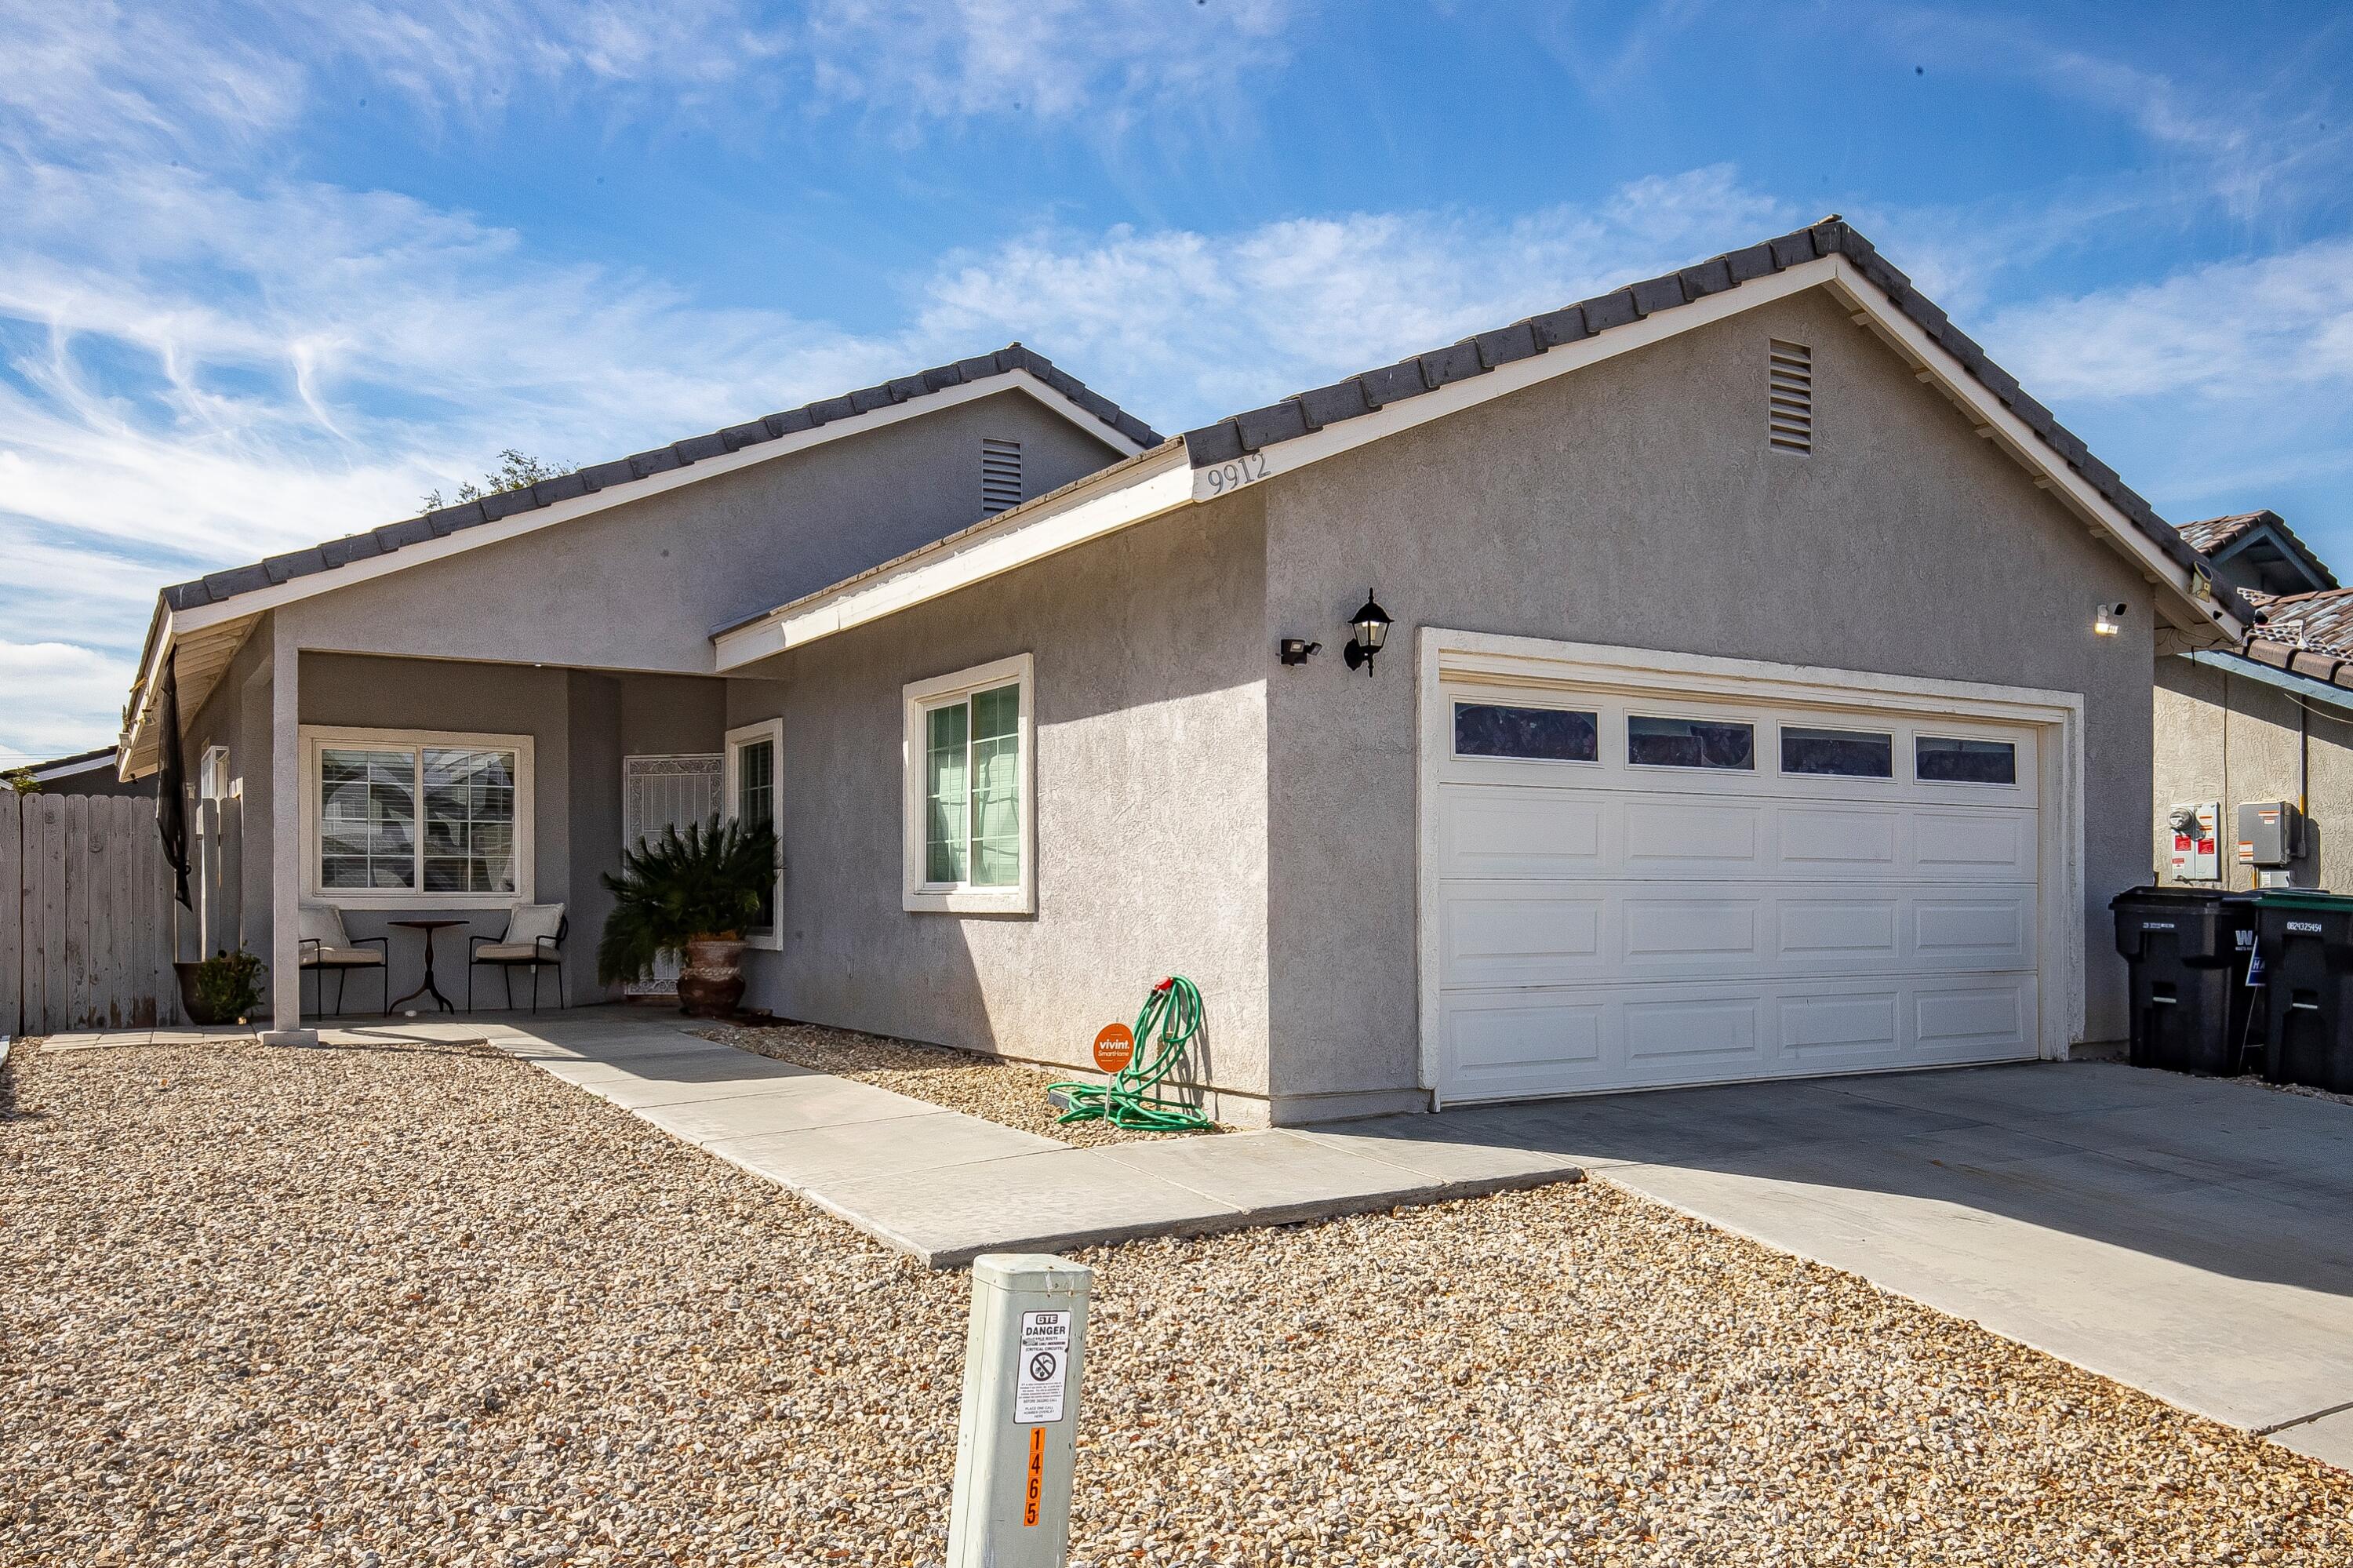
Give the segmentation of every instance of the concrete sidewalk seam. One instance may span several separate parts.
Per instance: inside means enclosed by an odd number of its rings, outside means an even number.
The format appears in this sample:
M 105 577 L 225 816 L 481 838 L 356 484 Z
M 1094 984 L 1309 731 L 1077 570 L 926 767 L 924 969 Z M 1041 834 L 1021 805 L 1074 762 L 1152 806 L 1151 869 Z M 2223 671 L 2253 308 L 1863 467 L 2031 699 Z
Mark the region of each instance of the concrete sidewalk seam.
M 2353 1399 L 2339 1404 L 2272 1425 L 2248 1428 L 2250 1435 L 2267 1437 L 2278 1433 L 2317 1423 L 2353 1410 Z

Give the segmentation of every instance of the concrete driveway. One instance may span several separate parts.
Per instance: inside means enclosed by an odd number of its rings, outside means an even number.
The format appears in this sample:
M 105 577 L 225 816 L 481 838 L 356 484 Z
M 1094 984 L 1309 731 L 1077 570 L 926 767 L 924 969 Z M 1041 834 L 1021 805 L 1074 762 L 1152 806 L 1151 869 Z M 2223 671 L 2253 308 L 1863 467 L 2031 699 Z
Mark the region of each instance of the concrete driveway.
M 2203 1080 L 2107 1063 L 2033 1065 L 1654 1093 L 1476 1108 L 1327 1128 L 1347 1138 L 1484 1141 L 1565 1155 L 1591 1171 L 1717 1225 L 1839 1268 L 2189 1409 L 2353 1469 L 2353 1107 L 2270 1091 L 2252 1083 Z

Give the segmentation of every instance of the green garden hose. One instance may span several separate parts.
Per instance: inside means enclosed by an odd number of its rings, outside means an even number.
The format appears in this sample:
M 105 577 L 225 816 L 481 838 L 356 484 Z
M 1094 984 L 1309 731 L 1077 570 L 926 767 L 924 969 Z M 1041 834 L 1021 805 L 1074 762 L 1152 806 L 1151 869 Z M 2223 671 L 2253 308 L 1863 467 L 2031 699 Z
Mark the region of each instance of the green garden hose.
M 1103 1085 L 1076 1080 L 1050 1085 L 1049 1096 L 1066 1107 L 1057 1124 L 1100 1118 L 1123 1130 L 1206 1131 L 1215 1124 L 1185 1103 L 1157 1091 L 1181 1059 L 1187 1043 L 1199 1032 L 1203 1003 L 1197 987 L 1187 978 L 1174 974 L 1151 989 L 1134 1026 L 1134 1055 Z M 1142 1061 L 1158 1029 L 1157 1049 L 1148 1065 Z

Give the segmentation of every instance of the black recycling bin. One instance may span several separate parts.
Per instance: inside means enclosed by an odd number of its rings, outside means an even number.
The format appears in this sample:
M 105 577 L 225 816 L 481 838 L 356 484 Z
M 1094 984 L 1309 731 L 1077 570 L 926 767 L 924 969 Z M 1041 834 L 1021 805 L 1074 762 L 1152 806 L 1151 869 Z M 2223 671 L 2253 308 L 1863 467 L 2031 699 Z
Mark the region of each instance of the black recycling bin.
M 2295 890 L 2267 890 L 2257 895 L 2258 946 L 2268 1003 L 2263 1074 L 2273 1082 L 2297 1084 L 2338 1092 L 2353 1092 L 2353 896 Z
M 2216 1075 L 2240 1072 L 2253 996 L 2245 980 L 2256 912 L 2249 896 L 2203 889 L 2143 885 L 2114 897 L 2117 950 L 2128 962 L 2131 1009 L 2130 1061 L 2137 1065 Z

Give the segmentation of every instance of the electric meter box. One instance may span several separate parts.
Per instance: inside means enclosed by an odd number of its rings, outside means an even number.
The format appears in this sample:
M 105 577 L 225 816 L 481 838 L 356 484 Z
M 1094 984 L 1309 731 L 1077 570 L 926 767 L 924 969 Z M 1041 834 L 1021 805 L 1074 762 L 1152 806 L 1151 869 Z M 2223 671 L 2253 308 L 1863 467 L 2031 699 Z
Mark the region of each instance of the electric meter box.
M 2181 802 L 2169 807 L 2167 821 L 2171 832 L 2170 871 L 2175 881 L 2220 881 L 2221 875 L 2219 843 L 2220 802 Z
M 2237 807 L 2238 863 L 2260 868 L 2277 868 L 2291 865 L 2300 843 L 2300 814 L 2295 804 L 2282 800 L 2243 802 Z

